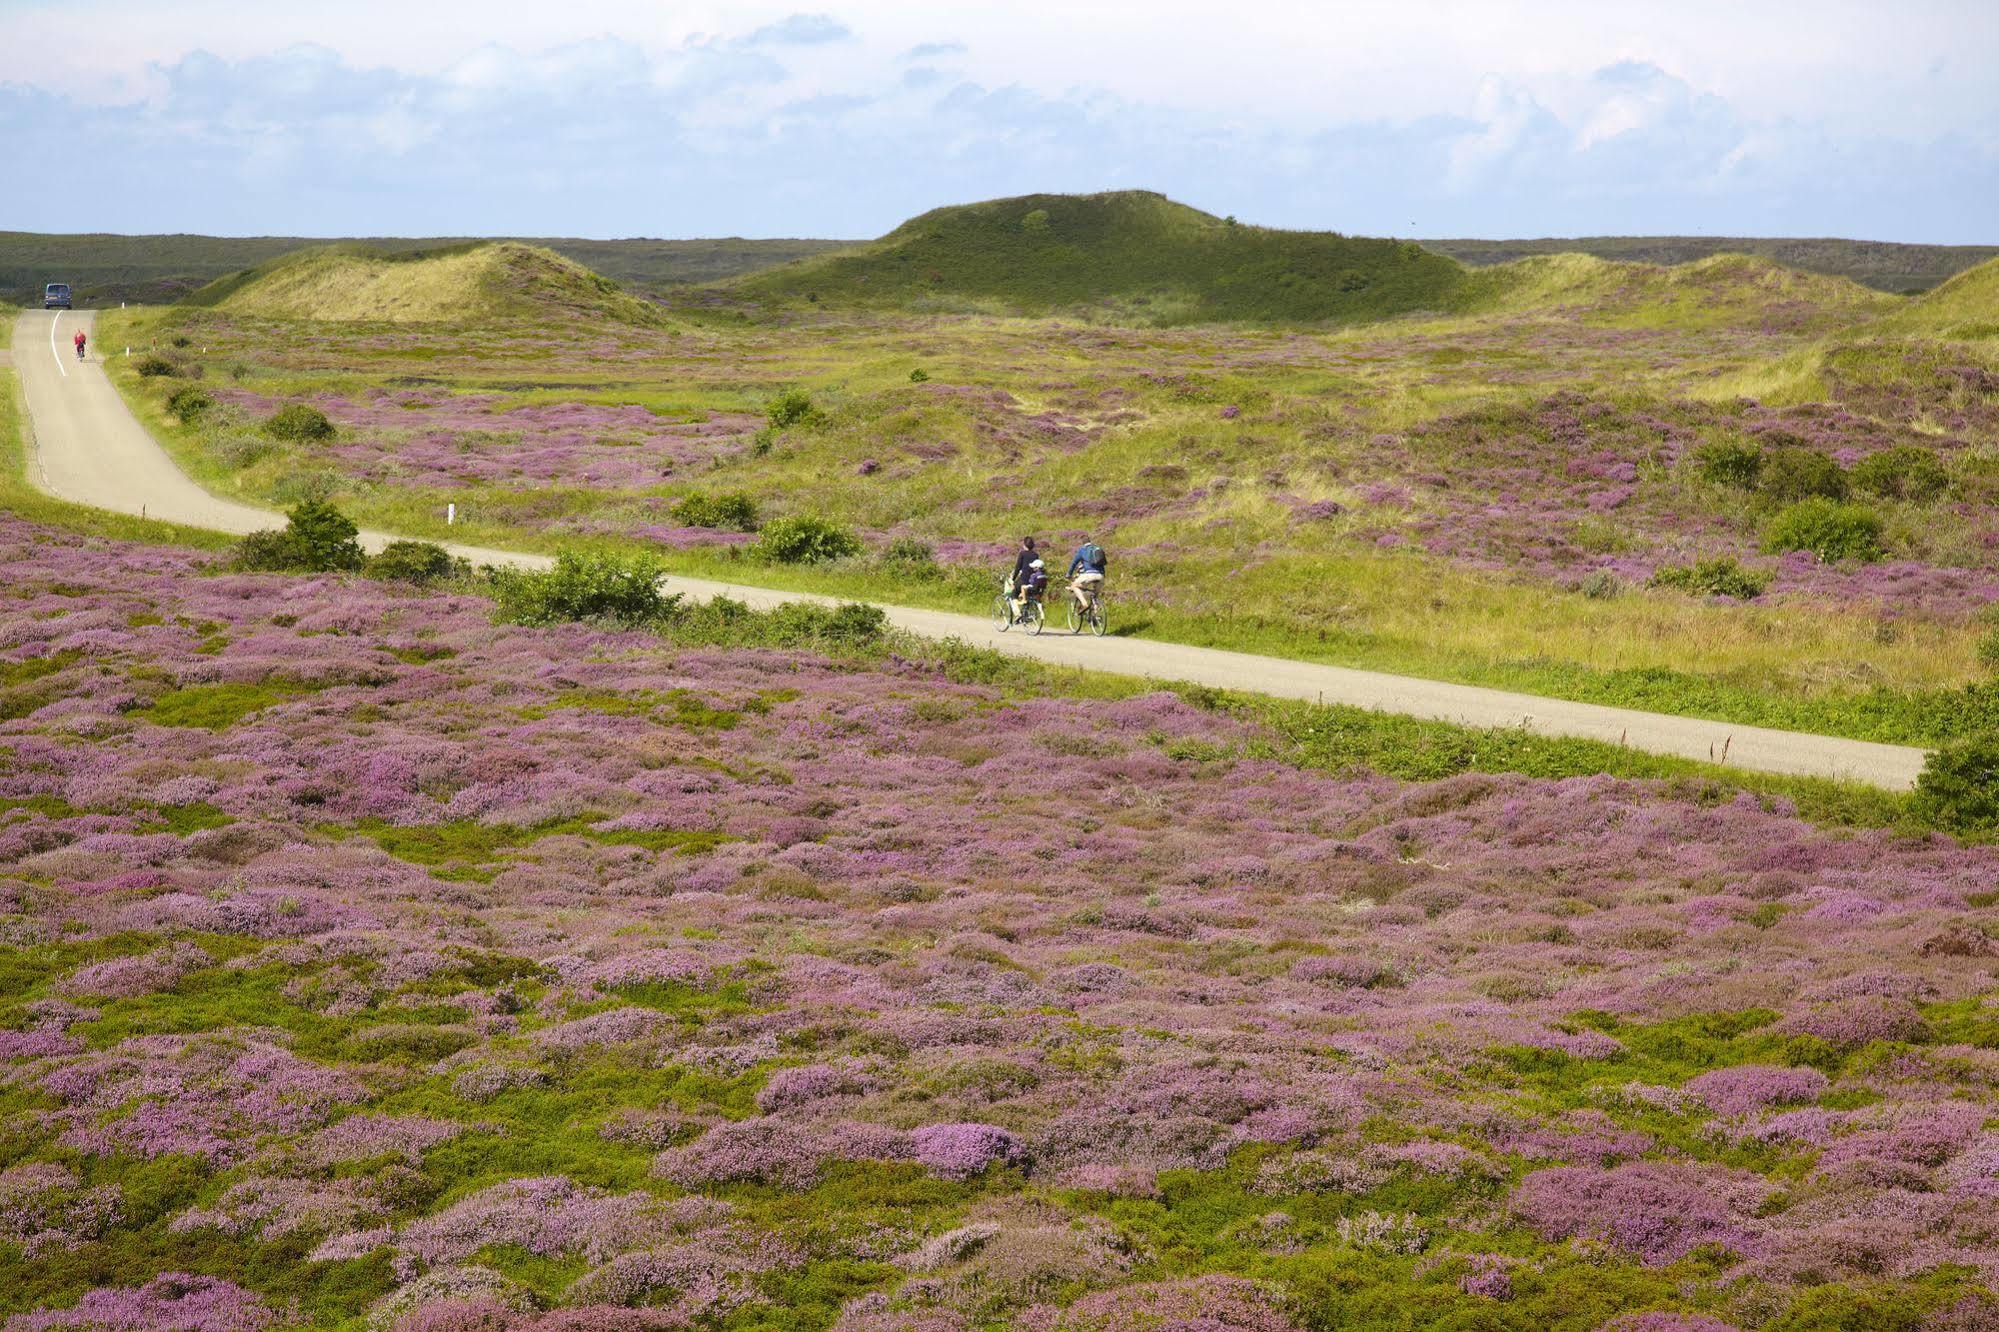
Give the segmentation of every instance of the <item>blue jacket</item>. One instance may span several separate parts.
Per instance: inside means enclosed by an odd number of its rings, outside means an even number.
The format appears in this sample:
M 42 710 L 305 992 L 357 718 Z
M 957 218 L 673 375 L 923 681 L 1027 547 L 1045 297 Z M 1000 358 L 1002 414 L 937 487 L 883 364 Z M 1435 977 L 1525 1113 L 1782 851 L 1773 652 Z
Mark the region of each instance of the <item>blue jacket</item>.
M 1102 547 L 1093 542 L 1088 542 L 1076 551 L 1068 570 L 1067 576 L 1073 578 L 1081 568 L 1087 567 L 1099 573 L 1105 572 L 1107 568 L 1107 557 Z

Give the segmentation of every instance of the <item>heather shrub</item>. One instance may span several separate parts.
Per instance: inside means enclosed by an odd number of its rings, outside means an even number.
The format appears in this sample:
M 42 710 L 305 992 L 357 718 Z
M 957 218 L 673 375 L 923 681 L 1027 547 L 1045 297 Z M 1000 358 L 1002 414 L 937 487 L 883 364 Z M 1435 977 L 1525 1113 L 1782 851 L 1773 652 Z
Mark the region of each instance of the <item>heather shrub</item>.
M 1695 465 L 1702 478 L 1710 482 L 1746 490 L 1754 489 L 1760 478 L 1763 465 L 1763 453 L 1757 446 L 1724 439 L 1704 444 L 1693 455 Z
M 814 427 L 824 422 L 825 416 L 804 390 L 793 389 L 782 392 L 771 400 L 766 409 L 766 418 L 771 428 L 781 430 L 795 426 Z
M 1999 828 L 1999 732 L 1987 731 L 1944 743 L 1931 753 L 1917 781 L 1913 805 L 1919 818 L 1961 833 L 1983 833 Z
M 849 528 L 812 515 L 795 515 L 774 520 L 764 525 L 757 541 L 750 548 L 751 557 L 765 562 L 784 564 L 817 563 L 860 554 L 863 545 Z
M 1600 1240 L 1655 1266 L 1674 1261 L 1709 1243 L 1742 1253 L 1756 1247 L 1747 1220 L 1769 1187 L 1753 1176 L 1698 1167 L 1646 1161 L 1626 1164 L 1611 1170 L 1566 1166 L 1536 1171 L 1521 1181 L 1510 1200 L 1513 1211 L 1550 1243 L 1576 1238 Z
M 1774 506 L 1793 504 L 1815 497 L 1836 500 L 1844 499 L 1848 492 L 1848 477 L 1835 460 L 1816 450 L 1794 446 L 1781 446 L 1763 452 L 1756 490 L 1766 502 Z
M 494 569 L 489 577 L 496 619 L 509 624 L 545 625 L 571 621 L 604 620 L 631 626 L 654 623 L 679 600 L 662 594 L 659 584 L 664 571 L 656 559 L 648 555 L 588 554 L 566 551 L 559 554 L 553 568 L 546 570 Z
M 684 526 L 746 532 L 756 531 L 760 524 L 759 506 L 751 496 L 737 491 L 719 494 L 690 494 L 677 501 L 672 511 L 675 521 Z
M 335 429 L 329 418 L 318 409 L 302 403 L 291 403 L 280 409 L 264 422 L 263 429 L 274 438 L 289 443 L 303 443 L 322 442 L 333 437 Z
M 1847 560 L 1870 562 L 1882 558 L 1883 552 L 1880 542 L 1883 526 L 1881 518 L 1866 506 L 1840 503 L 1820 496 L 1798 502 L 1774 516 L 1763 528 L 1762 547 L 1771 554 L 1806 551 L 1829 563 Z
M 202 417 L 214 404 L 214 400 L 206 391 L 192 385 L 175 388 L 167 397 L 166 406 L 169 413 L 184 424 L 191 424 Z
M 366 559 L 359 544 L 357 525 L 330 505 L 320 500 L 305 500 L 289 510 L 287 526 L 281 531 L 268 531 L 249 534 L 237 543 L 234 561 L 238 568 L 256 571 L 305 572 L 353 571 L 363 568 Z
M 171 376 L 176 373 L 176 365 L 164 357 L 154 354 L 150 354 L 138 359 L 134 367 L 136 374 L 143 378 L 151 378 Z
M 1623 588 L 1623 581 L 1613 571 L 1598 568 L 1584 575 L 1575 583 L 1575 590 L 1589 600 L 1606 600 L 1615 598 Z
M 1752 599 L 1762 594 L 1769 585 L 1770 577 L 1767 573 L 1746 569 L 1732 556 L 1698 561 L 1690 565 L 1662 567 L 1647 581 L 1649 587 L 1674 589 L 1696 594 L 1723 596 L 1741 600 Z
M 1941 498 L 1950 488 L 1951 477 L 1938 455 L 1932 450 L 1916 446 L 1898 446 L 1867 457 L 1853 468 L 1850 478 L 1857 489 L 1886 498 L 1925 503 Z
M 1023 1148 L 1013 1134 L 995 1126 L 976 1123 L 952 1123 L 927 1126 L 916 1130 L 913 1139 L 917 1161 L 946 1179 L 966 1179 L 981 1173 L 990 1165 L 1015 1163 L 1023 1157 Z
M 397 540 L 389 543 L 367 561 L 363 571 L 368 577 L 380 580 L 422 584 L 432 583 L 459 573 L 470 571 L 467 562 L 455 558 L 443 548 L 433 543 L 409 540 Z

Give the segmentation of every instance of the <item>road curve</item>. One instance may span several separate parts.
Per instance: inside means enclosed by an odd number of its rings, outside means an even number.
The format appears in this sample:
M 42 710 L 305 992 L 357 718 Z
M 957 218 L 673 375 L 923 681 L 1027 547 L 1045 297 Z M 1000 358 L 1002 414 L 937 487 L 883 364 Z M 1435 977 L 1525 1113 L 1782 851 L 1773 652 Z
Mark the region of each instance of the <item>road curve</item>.
M 885 605 L 892 624 L 927 637 L 950 638 L 1052 663 L 1370 709 L 1478 727 L 1520 728 L 1548 735 L 1579 737 L 1742 769 L 1849 780 L 1895 790 L 1911 788 L 1926 758 L 1920 749 L 1643 712 L 1403 676 L 1148 640 L 1076 638 L 1052 632 L 1037 638 L 995 632 L 984 617 Z M 78 364 L 68 341 L 76 327 L 92 328 L 90 312 L 23 312 L 13 335 L 13 361 L 25 387 L 31 431 L 30 481 L 55 496 L 81 504 L 239 534 L 273 526 L 281 520 L 269 511 L 215 497 L 185 475 L 128 409 L 98 364 L 94 341 L 89 360 Z M 760 607 L 785 601 L 830 599 L 672 576 L 667 589 L 699 599 L 723 593 Z M 453 552 L 479 563 L 542 569 L 548 557 L 454 545 Z M 363 543 L 377 549 L 390 535 L 364 531 Z

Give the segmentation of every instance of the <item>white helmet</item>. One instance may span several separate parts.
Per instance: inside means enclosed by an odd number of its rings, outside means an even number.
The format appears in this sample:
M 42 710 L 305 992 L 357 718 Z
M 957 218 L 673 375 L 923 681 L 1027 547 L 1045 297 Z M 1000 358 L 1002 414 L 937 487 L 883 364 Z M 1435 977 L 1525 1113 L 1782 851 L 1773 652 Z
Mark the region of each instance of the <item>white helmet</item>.
M 1043 569 L 1045 566 L 1043 560 L 1036 558 L 1029 563 L 1029 569 Z

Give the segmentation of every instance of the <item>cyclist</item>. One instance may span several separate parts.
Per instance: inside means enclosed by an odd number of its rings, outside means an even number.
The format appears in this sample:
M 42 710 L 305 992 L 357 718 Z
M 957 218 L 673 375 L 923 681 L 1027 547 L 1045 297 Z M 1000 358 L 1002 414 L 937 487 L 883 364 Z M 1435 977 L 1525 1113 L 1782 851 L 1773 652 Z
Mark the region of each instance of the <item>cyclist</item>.
M 1012 618 L 1016 623 L 1022 618 L 1029 603 L 1042 603 L 1048 582 L 1044 561 L 1037 557 L 1029 561 L 1025 573 L 1015 579 L 1010 608 Z
M 1072 558 L 1067 575 L 1070 581 L 1070 590 L 1080 611 L 1087 612 L 1102 589 L 1107 567 L 1107 555 L 1103 548 L 1086 535 Z
M 86 334 L 82 329 L 78 329 L 74 336 L 73 341 L 78 359 L 85 359 L 87 338 Z
M 1022 537 L 1021 548 L 1017 553 L 1012 575 L 1012 581 L 1016 586 L 1024 580 L 1031 565 L 1040 558 L 1034 536 Z

